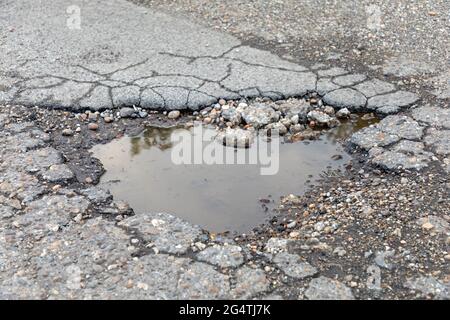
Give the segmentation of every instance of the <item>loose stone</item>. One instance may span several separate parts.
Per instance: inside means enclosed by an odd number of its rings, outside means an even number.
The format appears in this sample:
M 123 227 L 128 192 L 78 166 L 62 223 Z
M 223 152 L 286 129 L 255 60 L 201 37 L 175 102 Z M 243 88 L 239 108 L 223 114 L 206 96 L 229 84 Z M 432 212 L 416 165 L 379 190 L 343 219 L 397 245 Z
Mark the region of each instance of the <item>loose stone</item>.
M 97 123 L 89 123 L 88 125 L 88 129 L 94 131 L 96 131 L 99 127 Z
M 253 105 L 242 108 L 238 108 L 242 116 L 246 123 L 251 125 L 255 128 L 259 128 L 264 126 L 268 124 L 279 120 L 279 116 L 274 109 L 269 106 L 265 104 L 260 103 L 256 103 Z
M 114 121 L 114 118 L 109 116 L 106 116 L 104 119 L 105 123 L 110 123 Z
M 170 111 L 167 116 L 170 119 L 174 119 L 172 120 L 179 118 L 181 114 L 180 111 L 176 110 L 172 110 L 174 111 Z
M 347 108 L 343 108 L 341 109 L 336 112 L 336 116 L 337 118 L 341 118 L 341 119 L 350 117 L 350 112 Z
M 328 114 L 318 111 L 310 111 L 308 114 L 308 116 L 309 120 L 314 121 L 319 124 L 322 125 L 328 126 L 331 122 L 333 118 L 331 118 Z
M 72 136 L 74 133 L 74 131 L 70 129 L 66 129 L 62 130 L 62 135 L 65 136 Z
M 135 114 L 136 110 L 133 108 L 130 107 L 120 108 L 120 112 L 119 114 L 121 118 L 129 118 L 133 116 Z
M 252 130 L 246 130 L 238 128 L 234 129 L 228 127 L 224 132 L 220 132 L 215 139 L 226 146 L 229 146 L 239 148 L 247 148 L 251 146 L 254 142 L 255 134 Z

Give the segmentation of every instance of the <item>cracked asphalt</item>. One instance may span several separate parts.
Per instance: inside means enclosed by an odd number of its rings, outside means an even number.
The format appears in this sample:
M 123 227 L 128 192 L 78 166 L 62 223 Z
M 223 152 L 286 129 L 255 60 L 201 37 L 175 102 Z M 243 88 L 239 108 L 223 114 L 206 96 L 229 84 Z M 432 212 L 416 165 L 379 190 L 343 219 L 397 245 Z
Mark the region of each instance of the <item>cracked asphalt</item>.
M 71 109 L 102 109 L 127 105 L 137 105 L 145 108 L 194 109 L 214 103 L 220 98 L 237 99 L 241 97 L 270 96 L 274 97 L 301 96 L 314 89 L 316 78 L 308 69 L 282 60 L 273 55 L 242 45 L 239 40 L 162 14 L 135 6 L 127 2 L 80 4 L 83 9 L 81 22 L 84 27 L 79 30 L 70 30 L 67 26 L 66 8 L 77 3 L 72 1 L 59 1 L 54 6 L 42 2 L 37 13 L 30 1 L 18 1 L 13 4 L 4 4 L 2 24 L 2 54 L 3 86 L 8 88 L 0 97 L 0 102 L 28 105 L 38 105 Z M 47 21 L 31 28 L 27 22 L 32 14 L 40 21 Z M 52 37 L 42 38 L 41 34 L 52 34 Z M 268 72 L 273 75 L 269 78 L 262 76 Z M 20 50 L 26 43 L 28 50 Z M 106 8 L 100 13 L 98 7 Z
M 106 1 L 41 1 L 19 0 L 0 3 L 0 299 L 243 299 L 448 299 L 450 295 L 449 267 L 450 222 L 449 201 L 450 144 L 448 56 L 448 4 L 444 2 L 399 2 L 394 10 L 387 10 L 387 0 L 375 3 L 384 14 L 381 31 L 367 30 L 367 3 L 316 1 L 295 2 L 263 1 L 246 2 L 162 1 Z M 175 123 L 161 111 L 185 110 L 186 116 L 222 101 L 284 100 L 291 97 L 302 98 L 321 112 L 326 105 L 336 110 L 379 114 L 382 120 L 353 134 L 345 143 L 353 157 L 343 173 L 325 177 L 304 195 L 288 195 L 280 200 L 277 216 L 245 236 L 215 235 L 165 212 L 134 216 L 132 208 L 95 186 L 103 169 L 89 153 L 89 147 L 156 123 Z M 143 117 L 111 119 L 111 124 L 100 112 L 113 115 L 134 104 Z M 69 29 L 67 7 L 77 5 L 81 8 L 81 29 Z M 226 34 L 195 23 L 191 20 L 232 33 Z M 311 22 L 316 14 L 321 17 L 319 27 Z M 154 8 L 178 13 L 185 18 L 158 11 Z M 433 40 L 441 45 L 427 46 Z M 350 13 L 358 19 L 347 19 Z M 68 134 L 67 128 L 78 128 Z

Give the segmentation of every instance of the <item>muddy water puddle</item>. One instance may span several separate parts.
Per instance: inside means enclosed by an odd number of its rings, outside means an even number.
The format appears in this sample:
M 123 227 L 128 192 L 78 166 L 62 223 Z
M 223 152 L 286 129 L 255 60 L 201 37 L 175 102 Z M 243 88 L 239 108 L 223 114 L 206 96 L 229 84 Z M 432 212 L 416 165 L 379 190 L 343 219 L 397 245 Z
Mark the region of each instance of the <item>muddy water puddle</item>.
M 265 222 L 273 213 L 271 209 L 278 201 L 280 197 L 291 193 L 300 194 L 304 192 L 309 182 L 317 178 L 325 171 L 341 168 L 350 158 L 338 141 L 371 122 L 355 120 L 323 133 L 318 140 L 292 143 L 280 143 L 277 151 L 274 147 L 264 150 L 267 156 L 260 156 L 262 143 L 253 143 L 249 149 L 242 149 L 247 153 L 246 164 L 236 164 L 236 157 L 232 163 L 224 158 L 225 164 L 207 164 L 203 158 L 195 164 L 180 163 L 180 137 L 192 137 L 191 146 L 195 144 L 195 137 L 200 134 L 195 128 L 187 129 L 176 127 L 167 128 L 150 127 L 138 136 L 121 138 L 104 145 L 97 145 L 92 149 L 93 155 L 101 161 L 106 171 L 100 182 L 101 186 L 111 191 L 115 198 L 128 202 L 137 214 L 145 214 L 151 212 L 168 212 L 213 232 L 221 232 L 228 231 L 244 233 Z M 220 142 L 214 140 L 206 144 L 216 148 L 236 153 L 235 148 L 223 146 Z M 256 164 L 248 164 L 251 151 L 259 159 Z M 215 130 L 203 128 L 203 135 L 214 134 Z M 272 169 L 268 175 L 261 175 L 263 167 Z M 191 162 L 195 162 L 193 153 L 196 149 L 192 146 Z

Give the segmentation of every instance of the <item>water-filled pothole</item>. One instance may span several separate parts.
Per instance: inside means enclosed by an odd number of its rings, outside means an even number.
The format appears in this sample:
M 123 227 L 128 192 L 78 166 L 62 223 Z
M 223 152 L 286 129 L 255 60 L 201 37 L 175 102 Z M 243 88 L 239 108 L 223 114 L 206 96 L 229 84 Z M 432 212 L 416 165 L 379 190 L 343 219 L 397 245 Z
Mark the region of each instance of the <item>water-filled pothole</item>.
M 261 165 L 249 164 L 173 164 L 174 143 L 171 139 L 182 134 L 193 134 L 194 130 L 177 127 L 164 128 L 158 127 L 150 127 L 137 136 L 120 138 L 103 145 L 97 145 L 92 150 L 94 156 L 100 160 L 106 170 L 100 182 L 103 187 L 109 189 L 116 199 L 127 201 L 138 215 L 150 212 L 166 212 L 171 213 L 213 232 L 223 232 L 228 231 L 245 233 L 272 216 L 271 207 L 278 202 L 280 196 L 292 193 L 299 194 L 304 192 L 310 179 L 317 178 L 324 170 L 337 169 L 349 160 L 349 156 L 337 141 L 342 139 L 359 129 L 370 124 L 370 121 L 364 121 L 359 118 L 344 123 L 335 128 L 324 132 L 317 140 L 292 143 L 280 143 L 279 148 L 279 171 L 273 175 L 261 175 Z M 235 149 L 229 147 L 225 147 L 216 141 L 220 148 Z M 253 144 L 247 151 L 249 152 L 257 146 Z

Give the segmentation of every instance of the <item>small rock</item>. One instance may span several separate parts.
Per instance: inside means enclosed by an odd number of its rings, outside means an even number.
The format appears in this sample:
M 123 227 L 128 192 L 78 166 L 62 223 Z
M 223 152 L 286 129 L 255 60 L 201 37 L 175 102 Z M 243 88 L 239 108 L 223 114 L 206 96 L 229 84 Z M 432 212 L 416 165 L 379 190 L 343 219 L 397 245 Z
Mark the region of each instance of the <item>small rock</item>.
M 121 110 L 119 114 L 121 118 L 128 118 L 132 117 L 135 113 L 136 112 L 134 108 L 127 107 L 119 109 Z
M 211 117 L 206 117 L 203 119 L 203 123 L 206 124 L 210 124 L 212 121 Z
M 314 226 L 314 230 L 319 231 L 317 232 L 321 232 L 324 228 L 325 226 L 324 222 L 318 221 L 320 222 L 317 222 Z
M 220 142 L 226 146 L 229 146 L 239 148 L 247 148 L 251 146 L 254 141 L 254 132 L 250 130 L 246 130 L 238 128 L 234 129 L 230 128 L 226 128 L 225 132 L 221 132 L 217 135 L 216 139 Z
M 288 225 L 287 223 L 287 228 L 294 228 L 296 225 L 297 224 L 296 221 L 294 221 L 290 222 Z
M 288 132 L 288 130 L 285 125 L 284 125 L 280 122 L 275 122 L 277 123 L 272 123 L 266 126 L 267 131 L 269 136 L 273 136 L 284 135 Z
M 342 248 L 342 247 L 338 247 L 334 249 L 333 254 L 335 254 L 339 256 L 340 257 L 341 257 L 345 256 L 346 252 L 347 251 Z
M 139 117 L 142 118 L 146 118 L 148 115 L 149 114 L 145 111 L 139 111 Z
M 62 130 L 62 135 L 65 136 L 72 136 L 74 133 L 74 131 L 70 129 L 66 129 Z
M 347 108 L 343 108 L 339 110 L 336 113 L 336 117 L 339 118 L 346 118 L 350 117 L 350 112 Z
M 300 232 L 296 231 L 292 231 L 294 232 L 290 232 L 289 237 L 292 238 L 298 238 L 300 236 Z
M 303 129 L 304 131 L 304 126 L 300 124 L 294 124 L 296 125 L 292 125 L 289 129 L 289 130 L 291 134 L 295 134 L 301 132 Z
M 224 119 L 225 120 L 230 122 L 233 124 L 239 124 L 241 121 L 241 114 L 235 109 L 237 108 L 229 108 L 227 109 L 222 111 L 222 116 Z
M 170 111 L 167 116 L 168 116 L 169 119 L 174 119 L 172 120 L 179 118 L 181 114 L 180 111 L 176 110 L 172 110 L 174 111 Z
M 238 107 L 240 113 L 243 118 L 247 124 L 249 124 L 255 128 L 259 128 L 264 126 L 270 123 L 275 122 L 279 120 L 279 114 L 271 107 L 267 105 L 260 103 L 256 103 L 256 104 L 242 108 Z
M 429 222 L 425 222 L 422 226 L 423 229 L 430 230 L 434 228 L 434 226 Z
M 89 123 L 88 125 L 88 129 L 94 131 L 96 131 L 99 127 L 97 123 Z
M 96 113 L 91 112 L 88 114 L 88 118 L 89 120 L 94 122 L 98 120 L 98 114 Z
M 332 120 L 332 118 L 327 114 L 320 111 L 317 111 L 313 110 L 308 113 L 308 119 L 317 123 L 321 125 L 328 125 Z
M 334 115 L 335 113 L 335 112 L 334 108 L 330 106 L 326 106 L 324 110 L 325 113 L 329 115 Z

